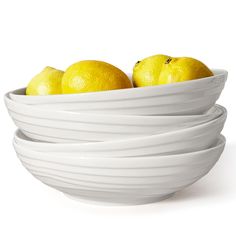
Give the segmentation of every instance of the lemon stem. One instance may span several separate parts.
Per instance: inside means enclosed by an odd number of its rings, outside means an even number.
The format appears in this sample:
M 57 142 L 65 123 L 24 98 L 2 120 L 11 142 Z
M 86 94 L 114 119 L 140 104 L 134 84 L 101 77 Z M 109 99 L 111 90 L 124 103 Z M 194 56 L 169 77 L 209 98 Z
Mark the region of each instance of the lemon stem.
M 172 58 L 168 58 L 165 63 L 165 64 L 169 64 L 172 60 Z

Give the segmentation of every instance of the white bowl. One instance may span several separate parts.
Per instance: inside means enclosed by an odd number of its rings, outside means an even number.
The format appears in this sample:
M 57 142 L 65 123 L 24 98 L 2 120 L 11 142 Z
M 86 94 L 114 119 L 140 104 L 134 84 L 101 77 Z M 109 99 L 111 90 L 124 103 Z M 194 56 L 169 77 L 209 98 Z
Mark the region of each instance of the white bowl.
M 223 114 L 217 118 L 213 120 L 200 125 L 175 131 L 162 134 L 153 135 L 137 138 L 132 138 L 124 140 L 107 141 L 103 142 L 79 143 L 52 143 L 36 142 L 25 136 L 20 132 L 18 131 L 15 136 L 16 143 L 20 144 L 36 151 L 49 152 L 56 152 L 60 155 L 67 155 L 68 152 L 75 153 L 75 155 L 90 156 L 124 157 L 131 156 L 156 155 L 166 153 L 170 154 L 195 151 L 208 148 L 215 142 L 223 128 L 227 114 L 226 110 L 224 110 Z
M 224 108 L 218 105 L 215 106 L 205 113 L 201 115 L 183 116 L 133 116 L 111 115 L 74 113 L 66 111 L 56 111 L 44 110 L 33 106 L 17 103 L 13 101 L 6 94 L 5 101 L 8 111 L 14 122 L 21 131 L 30 138 L 45 141 L 65 143 L 74 142 L 80 142 L 103 141 L 115 140 L 146 136 L 154 134 L 159 134 L 194 126 L 214 120 L 224 112 Z
M 223 90 L 225 82 L 227 78 L 227 71 L 223 70 L 214 70 L 215 75 L 210 77 L 189 81 L 165 85 L 116 90 L 92 93 L 42 96 L 25 96 L 25 89 L 17 90 L 9 93 L 10 98 L 15 101 L 20 103 L 29 104 L 42 108 L 53 110 L 62 110 L 73 111 L 83 113 L 121 114 L 140 115 L 188 115 L 201 114 L 205 112 L 213 106 Z
M 18 156 L 25 167 L 38 179 L 44 183 L 67 194 L 72 197 L 82 199 L 120 204 L 140 204 L 159 201 L 168 197 L 172 196 L 174 192 L 181 190 L 193 183 L 209 172 L 219 158 L 224 148 L 225 140 L 222 135 L 211 148 L 195 152 L 181 154 L 177 155 L 159 156 L 149 156 L 126 158 L 112 158 L 112 159 L 100 157 L 94 158 L 84 158 L 79 156 L 75 156 L 70 153 L 66 156 L 59 156 L 55 153 L 46 153 L 39 151 L 30 150 L 30 146 L 24 146 L 14 141 L 14 146 Z

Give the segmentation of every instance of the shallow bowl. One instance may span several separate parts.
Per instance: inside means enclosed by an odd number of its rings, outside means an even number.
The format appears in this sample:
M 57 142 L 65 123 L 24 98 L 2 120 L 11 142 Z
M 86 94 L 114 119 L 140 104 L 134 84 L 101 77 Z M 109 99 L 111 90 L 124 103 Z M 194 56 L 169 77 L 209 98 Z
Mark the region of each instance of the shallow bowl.
M 208 122 L 215 119 L 224 113 L 225 109 L 218 105 L 216 105 L 202 115 L 177 116 L 142 116 L 98 114 L 89 114 L 64 111 L 54 111 L 42 109 L 32 106 L 18 103 L 13 101 L 6 94 L 5 99 L 5 103 L 11 117 L 16 125 L 24 134 L 33 139 L 37 140 L 53 142 L 66 143 L 74 142 L 78 143 L 100 141 L 108 141 L 141 137 L 155 134 L 159 134 L 191 127 Z
M 150 156 L 119 158 L 110 159 L 105 157 L 87 158 L 71 155 L 69 152 L 67 156 L 59 156 L 54 152 L 46 153 L 39 151 L 35 151 L 14 141 L 14 146 L 17 154 L 22 163 L 29 172 L 42 182 L 76 199 L 85 199 L 104 203 L 127 204 L 143 204 L 162 200 L 171 196 L 176 192 L 192 184 L 209 172 L 219 158 L 224 148 L 225 142 L 225 138 L 221 135 L 216 141 L 214 145 L 207 149 L 195 152 L 185 153 L 174 155 Z
M 33 140 L 26 136 L 20 131 L 16 132 L 15 138 L 15 142 L 36 151 L 47 152 L 56 152 L 60 155 L 67 155 L 68 152 L 73 153 L 78 156 L 78 155 L 87 156 L 87 157 L 92 156 L 123 157 L 132 156 L 153 155 L 157 155 L 166 153 L 170 154 L 187 152 L 196 151 L 210 147 L 219 136 L 223 128 L 227 114 L 225 109 L 224 113 L 214 120 L 192 127 L 166 133 L 152 135 L 136 138 L 131 138 L 123 140 L 106 141 L 102 142 L 78 143 L 50 143 L 33 141 Z
M 25 96 L 25 89 L 16 90 L 9 93 L 11 99 L 17 102 L 31 105 L 50 110 L 64 110 L 82 113 L 110 114 L 141 115 L 188 115 L 201 114 L 205 112 L 213 106 L 219 97 L 224 87 L 225 82 L 227 78 L 227 71 L 223 70 L 213 70 L 214 76 L 189 81 L 157 86 L 143 87 L 127 89 L 88 93 L 60 95 L 38 96 Z

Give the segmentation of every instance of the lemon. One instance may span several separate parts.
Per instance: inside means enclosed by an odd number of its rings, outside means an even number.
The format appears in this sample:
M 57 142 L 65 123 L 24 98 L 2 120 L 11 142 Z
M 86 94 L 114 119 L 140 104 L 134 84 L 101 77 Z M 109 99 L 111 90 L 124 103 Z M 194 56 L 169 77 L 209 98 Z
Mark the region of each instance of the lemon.
M 158 83 L 159 84 L 166 84 L 180 82 L 197 79 L 212 76 L 213 74 L 211 70 L 204 64 L 200 61 L 193 58 L 185 57 L 173 58 L 169 57 L 163 66 L 159 76 Z
M 133 76 L 132 76 L 134 84 L 137 87 L 149 86 L 158 85 L 159 83 L 158 78 L 159 80 L 159 77 L 162 67 L 166 61 L 169 57 L 170 56 L 163 55 L 159 54 L 161 55 L 157 55 L 151 56 L 146 58 L 141 61 L 138 61 L 135 65 L 133 69 Z
M 62 92 L 66 94 L 73 93 L 77 93 L 94 92 L 99 91 L 120 89 L 131 88 L 132 84 L 131 82 L 125 73 L 116 67 L 112 65 L 102 61 L 90 60 L 84 60 L 86 61 L 81 61 L 74 64 L 69 67 L 65 72 L 62 79 Z
M 26 95 L 44 95 L 61 94 L 61 80 L 64 73 L 63 71 L 50 67 L 45 67 L 42 71 L 33 78 L 32 79 L 29 83 L 26 90 Z

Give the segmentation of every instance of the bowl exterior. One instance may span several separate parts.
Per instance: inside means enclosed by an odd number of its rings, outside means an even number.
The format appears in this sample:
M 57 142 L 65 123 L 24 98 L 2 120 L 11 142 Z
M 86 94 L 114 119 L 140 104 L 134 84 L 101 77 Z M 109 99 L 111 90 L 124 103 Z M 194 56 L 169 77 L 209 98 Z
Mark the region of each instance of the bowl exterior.
M 164 133 L 198 125 L 215 119 L 224 113 L 224 108 L 217 105 L 212 108 L 206 113 L 202 115 L 188 116 L 125 116 L 101 115 L 85 114 L 79 114 L 63 111 L 59 112 L 53 111 L 47 111 L 27 105 L 16 103 L 5 97 L 6 106 L 7 106 L 9 114 L 18 128 L 26 135 L 32 139 L 49 142 L 68 143 L 75 142 L 80 143 L 102 141 L 108 141 L 126 139 Z
M 83 199 L 101 202 L 106 202 L 118 204 L 143 204 L 162 200 L 172 195 L 176 192 L 192 184 L 208 173 L 218 160 L 224 148 L 224 139 L 221 137 L 221 142 L 212 148 L 198 152 L 170 156 L 154 157 L 144 157 L 139 160 L 136 158 L 117 159 L 116 161 L 127 167 L 133 163 L 134 167 L 125 169 L 119 167 L 111 168 L 111 160 L 106 158 L 101 159 L 104 169 L 96 165 L 93 160 L 89 159 L 77 158 L 72 157 L 64 160 L 64 164 L 60 164 L 56 161 L 61 158 L 53 154 L 48 154 L 32 151 L 15 143 L 14 146 L 18 156 L 25 168 L 34 176 L 42 182 L 49 186 L 54 188 L 74 198 Z M 84 169 L 84 161 L 88 166 Z M 138 162 L 139 166 L 135 166 Z
M 190 152 L 208 148 L 215 143 L 223 128 L 226 118 L 226 112 L 214 120 L 197 126 L 162 134 L 146 136 L 146 137 L 128 139 L 103 142 L 80 143 L 56 144 L 36 142 L 31 140 L 18 131 L 15 136 L 16 143 L 20 144 L 36 151 L 47 152 L 56 152 L 58 156 L 68 154 L 66 153 L 71 153 L 77 156 L 96 157 L 104 156 L 109 157 L 117 157 L 138 156 L 149 155 L 172 154 Z

